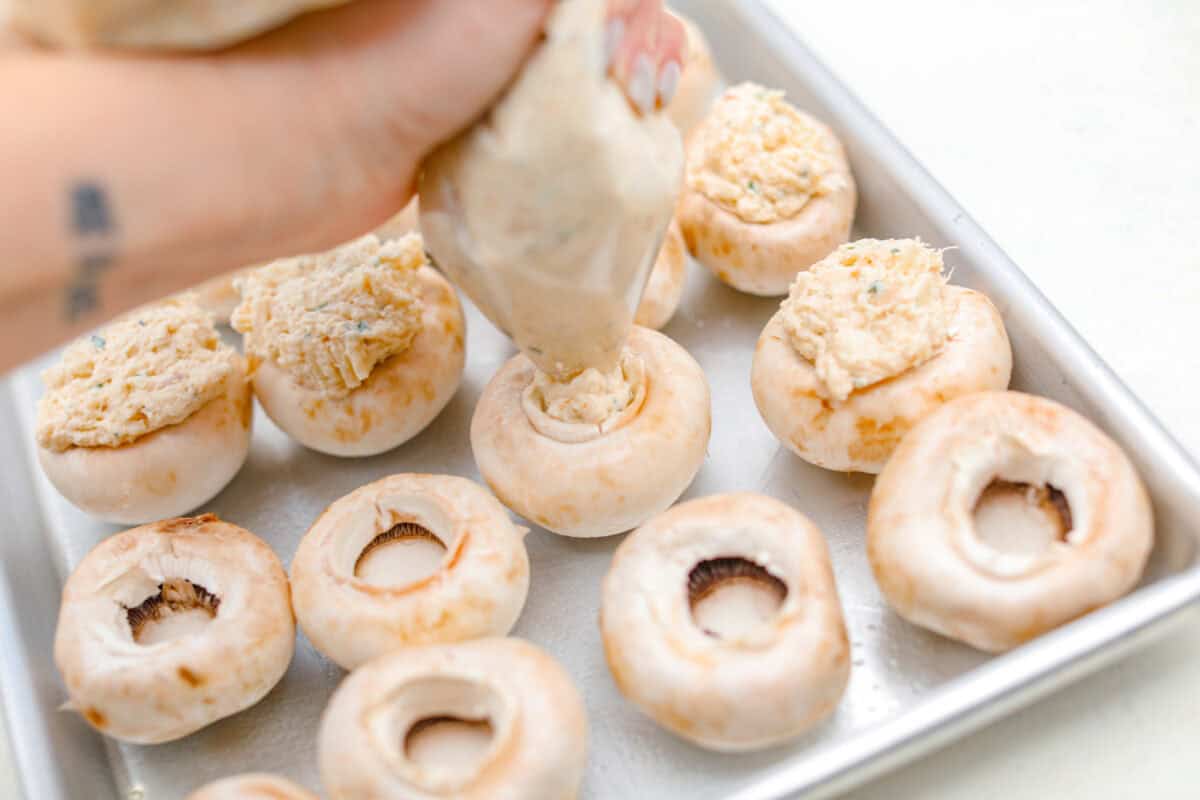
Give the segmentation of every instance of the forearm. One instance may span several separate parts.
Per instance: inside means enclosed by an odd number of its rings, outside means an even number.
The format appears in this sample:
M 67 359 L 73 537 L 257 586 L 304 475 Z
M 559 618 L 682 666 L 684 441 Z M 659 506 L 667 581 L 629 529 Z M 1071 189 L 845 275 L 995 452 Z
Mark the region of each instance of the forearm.
M 326 172 L 338 164 L 295 164 L 289 153 L 317 150 L 294 146 L 297 138 L 325 136 L 325 121 L 285 119 L 254 111 L 271 107 L 266 92 L 297 91 L 303 83 L 298 75 L 268 74 L 254 80 L 229 80 L 228 68 L 202 59 L 131 59 L 48 56 L 29 53 L 0 59 L 0 119 L 0 177 L 0 371 L 126 310 L 245 264 L 326 245 L 355 231 L 322 229 L 321 204 L 329 202 Z

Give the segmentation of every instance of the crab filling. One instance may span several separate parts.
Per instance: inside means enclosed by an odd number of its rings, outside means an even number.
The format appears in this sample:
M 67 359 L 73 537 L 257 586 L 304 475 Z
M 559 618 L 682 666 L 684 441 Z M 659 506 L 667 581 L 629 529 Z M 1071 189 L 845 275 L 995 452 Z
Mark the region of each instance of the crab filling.
M 444 559 L 446 548 L 444 542 L 429 529 L 413 521 L 402 521 L 372 539 L 358 556 L 354 566 L 354 575 L 367 583 L 382 587 L 404 586 L 420 581 L 436 572 Z
M 146 598 L 139 606 L 126 608 L 126 617 L 135 642 L 144 645 L 151 645 L 176 639 L 201 632 L 216 616 L 220 603 L 220 598 L 210 592 L 204 587 L 184 579 L 172 578 L 158 585 L 158 593 Z
M 693 620 L 707 635 L 722 639 L 736 639 L 769 623 L 778 613 L 788 593 L 785 582 L 757 563 L 740 557 L 720 557 L 699 562 L 688 574 L 687 591 Z
M 478 762 L 489 746 L 493 737 L 493 727 L 488 719 L 464 719 L 459 717 L 442 715 L 423 718 L 414 723 L 409 729 L 404 740 L 405 755 L 410 761 L 423 767 L 433 767 L 443 769 L 467 768 Z
M 980 539 L 998 552 L 1022 555 L 1035 555 L 1046 550 L 1055 542 L 1065 542 L 1073 526 L 1070 506 L 1065 495 L 1053 485 L 1035 485 L 996 479 L 983 491 L 973 510 L 976 533 Z

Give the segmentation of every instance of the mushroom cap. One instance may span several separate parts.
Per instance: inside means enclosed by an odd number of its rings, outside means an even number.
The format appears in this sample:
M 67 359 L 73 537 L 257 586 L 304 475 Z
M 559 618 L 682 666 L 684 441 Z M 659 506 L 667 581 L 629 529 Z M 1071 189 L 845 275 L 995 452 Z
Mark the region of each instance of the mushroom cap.
M 626 347 L 644 361 L 646 378 L 644 403 L 621 424 L 601 433 L 593 426 L 560 424 L 589 436 L 574 440 L 552 438 L 536 429 L 523 405 L 523 394 L 534 378 L 536 367 L 522 354 L 510 359 L 488 384 L 480 398 L 471 423 L 471 444 L 482 476 L 503 504 L 549 531 L 572 537 L 602 537 L 631 529 L 672 504 L 690 484 L 704 459 L 711 429 L 711 400 L 703 371 L 686 350 L 664 335 L 635 325 Z
M 703 120 L 719 88 L 721 77 L 712 57 L 710 46 L 703 32 L 692 20 L 677 12 L 670 12 L 680 20 L 684 27 L 687 39 L 687 56 L 675 95 L 664 111 L 684 137 Z
M 635 324 L 654 329 L 660 329 L 668 323 L 678 308 L 686 281 L 687 263 L 686 248 L 677 221 L 673 220 L 667 230 L 663 243 L 649 277 L 634 319 Z
M 433 267 L 423 266 L 416 272 L 422 305 L 422 326 L 408 348 L 375 366 L 366 381 L 340 399 L 302 386 L 268 359 L 259 364 L 253 378 L 254 391 L 268 416 L 287 434 L 305 446 L 327 454 L 345 457 L 368 456 L 388 451 L 411 439 L 431 423 L 449 402 L 459 386 L 465 362 L 465 321 L 459 300 L 451 285 Z
M 779 312 L 770 319 L 757 343 L 750 380 L 756 404 L 768 428 L 784 445 L 806 461 L 831 470 L 879 473 L 903 437 L 918 421 L 948 401 L 966 394 L 989 390 L 1003 390 L 1008 386 L 1012 368 L 1011 347 L 999 312 L 985 295 L 963 287 L 947 286 L 947 298 L 954 304 L 950 336 L 940 354 L 892 378 L 855 391 L 842 403 L 834 403 L 820 395 L 820 383 L 814 367 L 794 349 Z
M 375 229 L 375 234 L 381 239 L 398 239 L 411 232 L 420 232 L 419 215 L 419 198 L 413 197 L 404 208 Z
M 679 202 L 677 216 L 689 251 L 721 281 L 740 291 L 761 296 L 785 295 L 796 274 L 808 268 L 848 240 L 857 202 L 857 190 L 843 147 L 832 130 L 813 119 L 829 140 L 836 158 L 837 170 L 845 179 L 827 193 L 812 197 L 794 217 L 768 223 L 749 223 L 686 184 Z M 693 138 L 689 146 L 688 161 L 698 160 L 699 139 Z
M 620 544 L 604 581 L 600 623 L 608 664 L 619 690 L 659 724 L 702 747 L 723 751 L 741 751 L 769 746 L 797 736 L 832 714 L 842 695 L 850 673 L 849 645 L 826 544 L 819 530 L 805 516 L 777 500 L 750 492 L 709 496 L 682 503 L 642 525 Z M 693 619 L 688 589 L 690 571 L 704 560 L 737 557 L 756 563 L 787 585 L 786 595 L 774 619 L 735 638 L 721 638 L 705 632 Z
M 102 46 L 156 49 L 160 48 L 207 49 L 223 47 L 251 37 L 308 10 L 340 4 L 347 0 L 242 0 L 215 4 L 210 0 L 173 0 L 169 4 L 147 3 L 142 0 L 108 0 L 99 4 L 93 0 L 10 0 L 13 26 L 41 41 L 60 46 L 79 48 Z
M 233 283 L 257 267 L 252 266 L 235 270 L 210 279 L 188 291 L 195 303 L 210 314 L 216 324 L 228 325 L 232 314 L 240 302 L 240 296 Z
M 164 520 L 121 532 L 101 542 L 80 563 L 65 583 L 55 638 L 54 657 L 74 706 L 92 726 L 107 736 L 147 745 L 177 739 L 257 703 L 283 676 L 294 652 L 294 625 L 286 573 L 270 546 L 249 532 L 208 514 L 196 517 Z M 201 631 L 151 644 L 139 644 L 134 638 L 127 612 L 158 592 L 163 581 L 180 578 L 205 589 L 219 600 L 214 616 Z
M 248 382 L 242 376 L 228 382 L 227 391 L 209 402 L 181 422 L 149 433 L 119 447 L 74 447 L 60 452 L 37 446 L 39 463 L 52 484 L 68 501 L 88 514 L 110 522 L 134 524 L 181 515 L 209 501 L 229 483 L 244 464 L 249 450 L 253 405 Z
M 903 440 L 875 483 L 868 510 L 868 555 L 876 580 L 888 601 L 900 615 L 911 622 L 989 652 L 1004 651 L 1108 603 L 1128 592 L 1138 581 L 1153 544 L 1153 518 L 1148 496 L 1131 462 L 1113 441 L 1081 415 L 1053 401 L 1016 392 L 985 392 L 956 399 L 923 419 Z M 1052 485 L 1063 493 L 1070 507 L 1071 531 L 1038 554 L 1005 553 L 984 542 L 976 533 L 972 512 L 980 495 L 996 479 L 1039 486 Z
M 527 798 L 562 800 L 576 797 L 586 759 L 586 712 L 581 698 L 564 668 L 537 647 L 516 638 L 492 638 L 454 644 L 402 649 L 381 657 L 355 670 L 336 690 L 322 718 L 318 743 L 320 769 L 324 788 L 333 800 L 371 797 L 391 800 L 450 797 L 462 800 L 520 800 Z M 404 750 L 405 734 L 420 720 L 448 716 L 474 720 L 487 716 L 493 731 L 492 741 L 475 766 L 462 770 L 431 767 L 409 760 Z
M 316 795 L 285 779 L 265 773 L 252 773 L 225 778 L 206 785 L 189 795 L 185 800 L 318 800 Z
M 523 539 L 526 530 L 514 525 L 502 505 L 476 482 L 455 476 L 404 474 L 391 476 L 359 488 L 331 504 L 303 537 L 291 566 L 293 601 L 301 628 L 319 651 L 348 670 L 386 652 L 410 645 L 444 643 L 508 633 L 521 613 L 529 586 L 529 563 Z M 415 522 L 439 538 L 447 550 L 437 571 L 415 582 L 396 586 L 380 586 L 355 577 L 355 567 L 361 553 L 376 537 L 402 522 Z

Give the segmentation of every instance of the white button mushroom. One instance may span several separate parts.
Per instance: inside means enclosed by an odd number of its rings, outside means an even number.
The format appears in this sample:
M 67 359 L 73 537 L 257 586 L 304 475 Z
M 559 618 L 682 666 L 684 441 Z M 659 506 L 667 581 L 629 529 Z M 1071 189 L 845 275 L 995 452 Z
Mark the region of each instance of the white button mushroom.
M 686 184 L 677 215 L 690 252 L 723 282 L 746 293 L 771 296 L 785 294 L 792 279 L 848 239 L 856 203 L 856 188 L 842 145 L 827 126 L 785 102 L 783 93 L 745 82 L 726 91 L 715 103 L 710 114 L 688 140 Z
M 990 652 L 1004 651 L 1108 603 L 1128 592 L 1138 581 L 1153 544 L 1152 510 L 1145 490 L 1131 462 L 1111 439 L 1074 411 L 1049 400 L 1015 392 L 987 392 L 956 399 L 927 417 L 905 437 L 874 485 L 868 513 L 868 554 L 877 582 L 893 608 L 908 621 Z
M 402 474 L 369 484 L 332 503 L 303 538 L 290 568 L 293 599 L 300 626 L 319 651 L 349 670 L 376 656 L 406 645 L 440 643 L 508 633 L 523 608 L 529 585 L 529 563 L 523 540 L 526 530 L 514 525 L 502 505 L 477 483 L 458 477 Z
M 586 758 L 586 715 L 583 702 L 564 669 L 541 650 L 519 639 L 496 639 L 405 649 L 378 658 L 353 672 L 335 692 L 323 716 L 318 741 L 319 762 L 324 788 L 332 800 L 423 800 L 427 798 L 568 800 L 577 796 Z
M 316 795 L 287 780 L 268 774 L 255 773 L 226 778 L 209 784 L 189 795 L 185 800 L 318 800 Z
M 946 283 L 941 253 L 914 239 L 898 240 L 862 240 L 845 245 L 797 277 L 790 294 L 762 332 L 754 356 L 751 381 L 755 401 L 766 424 L 779 440 L 803 459 L 826 469 L 878 473 L 905 433 L 924 416 L 950 399 L 972 392 L 1007 388 L 1012 368 L 1011 348 L 999 313 L 984 294 Z
M 654 329 L 661 329 L 670 321 L 679 305 L 685 284 L 687 267 L 686 248 L 677 222 L 673 220 L 667 230 L 664 241 L 649 277 L 634 319 L 635 324 Z
M 116 739 L 145 744 L 175 740 L 257 703 L 283 676 L 294 652 L 294 625 L 286 573 L 269 546 L 249 532 L 210 515 L 160 521 L 116 534 L 97 545 L 80 563 L 64 586 L 55 640 L 54 655 L 74 707 L 97 730 Z
M 705 497 L 680 504 L 643 525 L 620 544 L 604 582 L 600 625 L 609 666 L 618 688 L 654 720 L 684 738 L 712 750 L 737 751 L 766 747 L 797 736 L 832 714 L 850 677 L 849 646 L 826 544 L 818 529 L 801 514 L 777 500 L 747 492 Z
M 630 529 L 671 505 L 691 482 L 704 459 L 712 423 L 709 391 L 702 369 L 683 348 L 662 334 L 635 326 L 620 362 L 610 373 L 591 368 L 565 382 L 552 379 L 521 354 L 508 361 L 485 388 L 472 419 L 471 443 L 480 472 L 502 503 L 552 532 L 575 537 L 607 536 Z
M 687 38 L 687 49 L 685 61 L 674 98 L 666 106 L 666 114 L 685 137 L 703 120 L 717 92 L 721 77 L 712 57 L 709 44 L 702 30 L 691 20 L 675 12 L 684 27 Z
M 254 271 L 238 284 L 243 299 L 232 319 L 232 326 L 243 334 L 255 392 L 268 415 L 282 429 L 306 447 L 337 456 L 367 456 L 390 450 L 418 434 L 440 413 L 458 388 L 465 360 L 463 314 L 453 287 L 426 262 L 420 235 L 412 234 L 383 244 L 372 234 L 321 255 L 282 260 Z
M 39 461 L 49 480 L 66 499 L 89 514 L 109 521 L 130 524 L 182 514 L 213 498 L 234 477 L 246 459 L 250 439 L 252 403 L 243 360 L 233 349 L 223 344 L 207 314 L 188 299 L 177 299 L 144 308 L 67 347 L 60 362 L 42 375 L 47 388 L 39 403 L 36 435 Z
M 404 208 L 375 230 L 375 234 L 382 240 L 399 239 L 412 232 L 420 233 L 419 216 L 419 200 L 414 197 Z

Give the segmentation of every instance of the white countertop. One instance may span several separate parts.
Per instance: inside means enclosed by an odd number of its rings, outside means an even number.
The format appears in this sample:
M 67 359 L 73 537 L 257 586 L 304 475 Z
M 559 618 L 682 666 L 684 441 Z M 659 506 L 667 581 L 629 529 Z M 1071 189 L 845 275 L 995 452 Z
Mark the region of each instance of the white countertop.
M 1197 243 L 1200 185 L 1200 6 L 1195 0 L 940 0 L 818 2 L 770 1 L 1002 246 L 1190 450 L 1200 454 L 1200 249 Z M 1200 626 L 1193 623 L 1158 644 L 853 794 L 858 800 L 1059 798 L 1069 796 L 1100 800 L 1144 796 L 1150 786 L 1156 799 L 1195 797 L 1196 752 L 1200 749 Z M 0 799 L 19 800 L 6 739 L 0 735 Z

